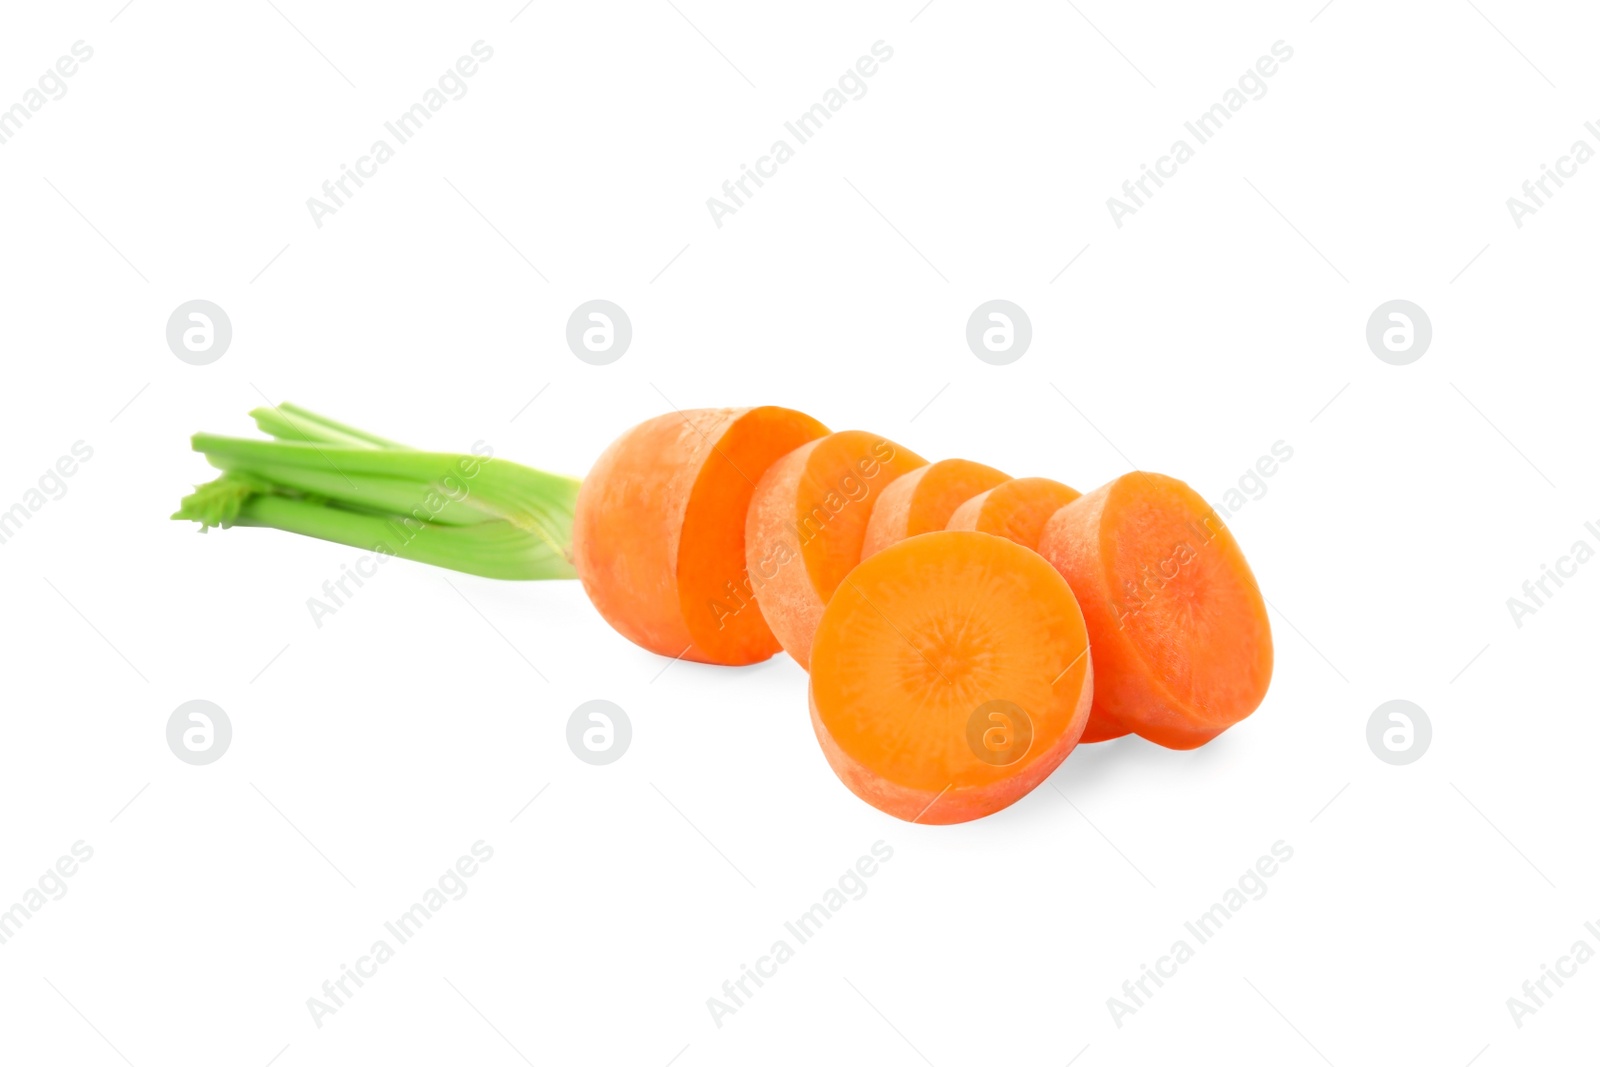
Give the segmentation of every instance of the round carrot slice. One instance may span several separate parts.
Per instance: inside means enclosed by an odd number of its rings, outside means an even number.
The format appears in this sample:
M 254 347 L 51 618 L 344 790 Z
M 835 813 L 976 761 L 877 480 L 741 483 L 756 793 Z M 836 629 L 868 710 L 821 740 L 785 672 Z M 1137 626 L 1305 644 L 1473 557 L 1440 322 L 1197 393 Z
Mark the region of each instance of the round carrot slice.
M 1210 505 L 1184 482 L 1158 474 L 1134 471 L 1060 509 L 1046 525 L 1038 550 L 1062 573 L 1076 593 L 1088 625 L 1097 680 L 1090 730 L 1104 717 L 1107 729 L 1119 724 L 1158 744 L 1179 749 L 1195 748 L 1253 712 L 1265 696 L 1272 672 L 1273 649 L 1266 607 L 1254 577 L 1235 540 Z
M 1025 547 L 1036 550 L 1045 524 L 1057 510 L 1082 496 L 1074 489 L 1047 478 L 1020 478 L 1007 481 L 970 499 L 957 508 L 946 527 L 951 530 L 974 530 L 1005 537 Z M 1108 714 L 1093 715 L 1079 743 L 1095 743 L 1132 733 L 1127 727 L 1114 721 Z
M 825 611 L 812 651 L 810 695 L 811 721 L 828 762 L 846 786 L 868 803 L 903 820 L 925 823 L 956 823 L 983 817 L 1015 802 L 1045 779 L 1073 749 L 1088 720 L 1093 686 L 1087 629 L 1070 587 L 1042 557 L 1005 539 L 977 532 L 949 531 L 910 537 L 867 559 L 847 577 Z
M 923 467 L 927 461 L 893 442 L 864 431 L 843 431 L 803 445 L 773 464 L 763 476 L 750 503 L 745 532 L 746 565 L 763 615 L 784 649 L 804 667 L 808 665 L 813 636 L 830 596 L 861 558 L 862 541 L 875 500 L 907 472 Z
M 586 591 L 601 615 L 629 640 L 659 654 L 710 663 L 740 665 L 766 660 L 780 648 L 755 601 L 745 569 L 745 518 L 755 487 L 770 465 L 799 446 L 829 433 L 825 426 L 801 412 L 772 406 L 737 409 L 702 409 L 664 415 L 638 425 L 609 446 L 582 483 L 576 501 L 573 532 L 574 564 Z
M 968 460 L 950 459 L 933 463 L 898 480 L 887 488 L 873 505 L 861 552 L 863 560 L 890 545 L 911 536 L 944 529 L 954 511 L 965 501 L 1008 480 L 1009 476 L 995 469 Z
M 1044 526 L 1057 510 L 1082 496 L 1077 490 L 1047 478 L 1027 477 L 1006 481 L 965 501 L 952 514 L 946 526 L 949 530 L 973 530 L 1005 537 L 1027 548 L 1036 549 Z

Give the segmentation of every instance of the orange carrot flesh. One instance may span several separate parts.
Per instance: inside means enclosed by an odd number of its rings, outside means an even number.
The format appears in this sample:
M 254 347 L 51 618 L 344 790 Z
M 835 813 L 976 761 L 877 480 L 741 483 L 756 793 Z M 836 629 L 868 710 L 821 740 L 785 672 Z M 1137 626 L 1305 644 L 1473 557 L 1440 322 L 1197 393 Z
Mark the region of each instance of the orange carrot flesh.
M 901 446 L 866 431 L 842 431 L 801 446 L 768 467 L 750 501 L 745 531 L 746 564 L 761 612 L 782 647 L 802 666 L 808 666 L 812 639 L 831 595 L 860 559 L 863 537 L 876 499 L 906 473 L 924 466 L 927 461 Z
M 1057 510 L 1082 496 L 1078 491 L 1051 479 L 1031 477 L 1010 480 L 972 498 L 955 510 L 946 528 L 950 530 L 975 530 L 1005 537 L 1027 548 L 1037 549 L 1044 526 Z M 1092 716 L 1079 743 L 1095 743 L 1126 735 L 1132 731 L 1103 713 Z
M 1103 708 L 1092 716 L 1080 740 L 1084 744 L 1092 744 L 1114 739 L 1132 734 L 1133 730 Z
M 1077 490 L 1047 478 L 1027 477 L 1006 481 L 965 501 L 952 514 L 945 528 L 952 530 L 973 530 L 1005 537 L 1027 548 L 1036 549 L 1045 524 L 1057 510 L 1082 496 Z
M 1088 720 L 1094 685 L 1086 625 L 1068 583 L 1040 555 L 999 537 L 971 531 L 941 531 L 907 538 L 864 560 L 844 581 L 825 611 L 812 648 L 810 699 L 813 726 L 827 760 L 846 786 L 865 801 L 898 818 L 921 823 L 956 823 L 981 818 L 1015 802 L 1045 779 L 1073 749 Z
M 861 552 L 864 559 L 903 539 L 923 533 L 943 530 L 958 507 L 973 496 L 1009 481 L 1009 476 L 995 469 L 968 460 L 952 459 L 936 462 L 899 480 L 887 488 L 873 506 Z
M 605 620 L 631 641 L 659 654 L 716 664 L 741 665 L 768 659 L 780 647 L 753 599 L 744 561 L 745 518 L 756 485 L 772 462 L 828 432 L 822 424 L 801 413 L 777 407 L 702 409 L 664 415 L 634 427 L 606 449 L 580 487 L 574 516 L 573 561 L 588 595 Z
M 1273 646 L 1265 605 L 1254 577 L 1235 540 L 1208 503 L 1183 482 L 1161 475 L 1134 471 L 1064 507 L 1046 524 L 1038 551 L 1060 571 L 1076 593 L 1088 625 L 1097 682 L 1091 721 L 1104 718 L 1103 730 L 1123 726 L 1156 743 L 1175 748 L 1195 748 L 1253 712 L 1265 696 L 1273 668 Z

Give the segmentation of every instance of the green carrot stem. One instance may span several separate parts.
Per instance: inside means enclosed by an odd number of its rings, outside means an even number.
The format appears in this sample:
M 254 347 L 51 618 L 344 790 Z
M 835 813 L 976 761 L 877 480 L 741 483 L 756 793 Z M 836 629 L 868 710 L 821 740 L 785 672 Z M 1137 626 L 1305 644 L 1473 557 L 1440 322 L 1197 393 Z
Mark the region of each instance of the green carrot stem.
M 173 518 L 197 521 L 204 527 L 238 525 L 269 526 L 493 578 L 573 578 L 570 541 L 579 480 L 492 458 L 415 450 L 287 403 L 251 412 L 259 428 L 277 439 L 259 440 L 196 433 L 191 444 L 224 474 L 186 497 Z
M 399 517 L 367 514 L 274 494 L 252 496 L 242 507 L 233 525 L 269 527 L 475 575 L 506 580 L 566 579 L 576 576 L 570 562 L 539 537 L 499 520 L 468 526 L 439 526 L 406 521 Z
M 498 517 L 532 530 L 569 527 L 578 481 L 500 460 L 467 455 L 398 449 L 353 448 L 294 441 L 267 441 L 202 434 L 194 435 L 192 446 L 220 470 L 250 472 L 283 486 L 363 508 L 411 514 L 420 508 L 427 508 L 429 521 L 458 524 Z
M 250 414 L 261 430 L 280 440 L 314 441 L 323 444 L 375 448 L 403 449 L 407 447 L 336 421 L 290 403 L 286 402 L 275 406 L 254 409 Z
M 207 460 L 220 470 L 265 483 L 280 491 L 290 491 L 356 509 L 395 514 L 443 525 L 465 525 L 502 518 L 496 511 L 475 506 L 470 498 L 470 482 L 455 481 L 428 483 L 367 474 L 333 472 L 289 464 L 241 460 L 220 451 L 207 453 Z

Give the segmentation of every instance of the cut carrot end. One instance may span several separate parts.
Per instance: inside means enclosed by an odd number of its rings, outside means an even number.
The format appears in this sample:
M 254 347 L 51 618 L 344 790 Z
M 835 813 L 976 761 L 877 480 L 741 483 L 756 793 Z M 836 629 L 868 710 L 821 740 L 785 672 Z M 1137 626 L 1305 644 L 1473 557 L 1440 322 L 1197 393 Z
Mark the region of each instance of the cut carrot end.
M 1038 550 L 1061 572 L 1076 593 L 1088 625 L 1098 679 L 1093 716 L 1124 726 L 1150 740 L 1171 748 L 1195 748 L 1253 712 L 1265 696 L 1272 672 L 1273 654 L 1269 620 L 1259 589 L 1238 545 L 1212 507 L 1185 483 L 1162 475 L 1134 471 L 1064 507 L 1046 525 Z
M 973 530 L 1005 537 L 1027 548 L 1036 549 L 1045 524 L 1057 510 L 1082 496 L 1074 489 L 1048 478 L 1028 477 L 1006 481 L 971 498 L 960 505 L 951 516 L 946 528 L 952 530 Z
M 923 533 L 943 530 L 958 507 L 973 496 L 1009 481 L 1009 476 L 995 469 L 967 460 L 951 459 L 936 462 L 911 473 L 888 487 L 874 503 L 863 541 L 860 558 L 864 559 L 903 539 Z
M 772 462 L 828 432 L 822 424 L 802 413 L 775 406 L 738 409 L 701 409 L 661 416 L 634 427 L 606 449 L 579 490 L 574 519 L 574 562 L 589 597 L 607 622 L 634 643 L 662 655 L 727 665 L 741 665 L 768 659 L 780 647 L 758 608 L 744 564 L 745 517 L 757 484 Z
M 862 541 L 875 500 L 899 478 L 927 463 L 922 457 L 880 436 L 863 431 L 842 431 L 802 445 L 767 468 L 750 502 L 745 531 L 746 564 L 760 609 L 778 642 L 801 666 L 808 666 L 813 635 L 831 596 L 861 557 Z
M 877 808 L 906 821 L 940 824 L 973 820 L 1010 806 L 1044 780 L 1074 748 L 1088 721 L 1094 681 L 1084 618 L 1066 581 L 1041 556 L 1000 537 L 954 530 L 914 536 L 884 549 L 854 569 L 828 605 L 812 647 L 810 697 L 813 726 L 829 764 L 849 789 Z

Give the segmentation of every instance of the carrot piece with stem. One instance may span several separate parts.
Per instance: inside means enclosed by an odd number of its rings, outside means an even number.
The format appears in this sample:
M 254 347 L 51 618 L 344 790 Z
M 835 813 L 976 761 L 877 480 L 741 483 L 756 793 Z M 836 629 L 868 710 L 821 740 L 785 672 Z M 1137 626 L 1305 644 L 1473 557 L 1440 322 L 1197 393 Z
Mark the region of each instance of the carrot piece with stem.
M 834 591 L 862 557 L 862 542 L 875 501 L 902 476 L 927 464 L 925 459 L 878 435 L 854 430 L 835 433 L 797 448 L 768 468 L 751 500 L 745 530 L 746 563 L 757 603 L 780 644 L 803 667 L 808 665 L 813 634 Z
M 1006 481 L 965 501 L 952 514 L 945 528 L 951 530 L 973 530 L 1005 537 L 1027 548 L 1036 549 L 1044 526 L 1057 510 L 1082 496 L 1078 491 L 1051 479 L 1036 477 L 1025 477 Z
M 845 580 L 823 614 L 811 656 L 810 703 L 813 727 L 829 764 L 851 792 L 881 810 L 911 822 L 946 824 L 981 818 L 1017 801 L 1049 776 L 1075 746 L 1086 724 L 1096 682 L 1083 615 L 1067 582 L 1040 555 L 1001 537 L 970 531 L 942 531 L 906 538 L 863 561 Z
M 1160 474 L 1133 471 L 1060 509 L 1045 526 L 1038 551 L 1064 575 L 1076 594 L 1088 626 L 1097 680 L 1090 730 L 1124 727 L 1157 744 L 1180 749 L 1197 747 L 1255 711 L 1266 694 L 1273 668 L 1273 645 L 1264 600 L 1239 546 L 1210 504 L 1183 482 Z
M 738 409 L 701 409 L 659 416 L 633 428 L 607 448 L 583 482 L 577 496 L 573 535 L 574 561 L 585 590 L 603 617 L 626 638 L 661 655 L 738 666 L 765 660 L 781 648 L 754 600 L 746 571 L 745 524 L 753 493 L 771 464 L 828 432 L 825 426 L 801 412 L 768 406 Z
M 900 479 L 886 489 L 873 506 L 860 557 L 866 558 L 896 542 L 917 534 L 943 530 L 956 509 L 971 497 L 1008 481 L 1009 476 L 997 470 L 968 460 L 952 459 L 935 462 Z

